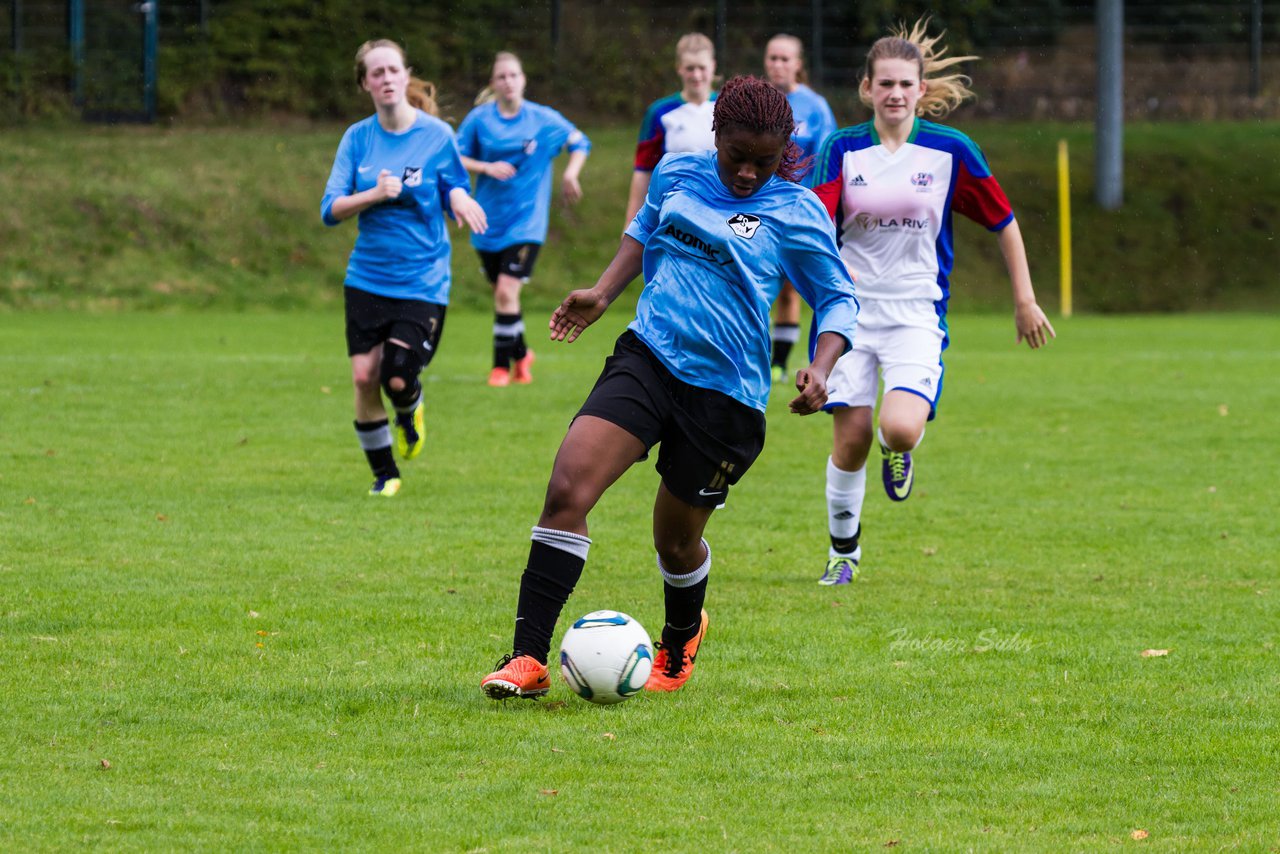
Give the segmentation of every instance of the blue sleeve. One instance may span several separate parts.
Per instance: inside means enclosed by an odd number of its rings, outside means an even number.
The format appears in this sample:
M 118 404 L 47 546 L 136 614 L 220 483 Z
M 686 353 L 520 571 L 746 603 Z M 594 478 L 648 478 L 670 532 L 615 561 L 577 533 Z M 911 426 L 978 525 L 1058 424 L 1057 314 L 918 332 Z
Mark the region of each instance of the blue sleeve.
M 447 138 L 438 155 L 438 186 L 441 197 L 441 208 L 456 220 L 451 207 L 449 196 L 453 189 L 462 188 L 470 194 L 470 177 L 463 164 L 458 144 L 450 129 Z
M 591 149 L 590 140 L 565 117 L 555 109 L 548 107 L 542 107 L 542 125 L 547 129 L 549 138 L 549 146 L 555 156 L 563 149 L 573 152 L 581 151 L 588 154 Z
M 350 127 L 344 134 L 339 144 L 321 203 L 321 214 L 323 223 L 328 226 L 337 226 L 341 221 L 332 217 L 331 210 L 334 202 L 340 197 L 352 194 L 354 187 L 357 157 L 354 127 Z
M 783 270 L 800 295 L 813 309 L 814 317 L 810 338 L 810 355 L 811 359 L 817 336 L 823 332 L 833 332 L 844 337 L 850 346 L 853 342 L 858 308 L 854 283 L 837 249 L 834 228 L 821 203 L 812 193 L 805 193 L 794 208 L 781 259 Z
M 673 185 L 673 180 L 671 164 L 680 158 L 664 158 L 653 172 L 645 200 L 631 223 L 624 233 L 644 245 L 658 226 L 663 198 Z
M 479 149 L 477 131 L 479 107 L 470 112 L 464 119 L 457 132 L 457 145 L 462 155 L 474 159 L 482 159 Z

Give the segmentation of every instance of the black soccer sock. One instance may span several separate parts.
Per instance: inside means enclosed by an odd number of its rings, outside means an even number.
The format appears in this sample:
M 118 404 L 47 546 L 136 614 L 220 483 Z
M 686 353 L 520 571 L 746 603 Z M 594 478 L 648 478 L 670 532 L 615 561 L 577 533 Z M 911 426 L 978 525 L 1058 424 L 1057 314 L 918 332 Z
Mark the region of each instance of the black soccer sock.
M 772 357 L 771 364 L 786 369 L 790 353 L 794 345 L 799 340 L 799 324 L 788 324 L 778 323 L 773 326 L 772 339 Z
M 509 368 L 512 360 L 515 356 L 515 351 L 518 340 L 522 340 L 520 323 L 521 317 L 520 313 L 512 314 L 495 313 L 493 329 L 494 353 L 494 367 Z
M 552 636 L 559 616 L 582 573 L 591 541 L 586 536 L 534 526 L 528 563 L 521 580 L 513 644 L 513 656 L 530 655 L 544 665 L 547 661 Z
M 701 622 L 701 614 L 705 601 L 708 577 L 711 564 L 711 549 L 703 539 L 707 554 L 703 563 L 690 573 L 679 575 L 669 572 L 659 557 L 658 566 L 664 579 L 665 624 L 662 631 L 662 642 L 665 647 L 681 646 L 696 635 Z
M 355 421 L 354 424 L 358 439 L 375 477 L 398 478 L 399 474 L 392 452 L 389 422 L 386 418 L 380 420 L 368 422 Z
M 840 555 L 852 555 L 857 549 L 861 531 L 860 524 L 853 536 L 848 538 L 840 537 L 833 533 L 830 537 L 833 550 Z
M 512 352 L 512 359 L 517 361 L 524 358 L 527 354 L 528 350 L 523 333 L 525 329 L 522 318 L 522 313 L 517 313 L 511 316 L 515 318 L 515 325 L 516 329 Z

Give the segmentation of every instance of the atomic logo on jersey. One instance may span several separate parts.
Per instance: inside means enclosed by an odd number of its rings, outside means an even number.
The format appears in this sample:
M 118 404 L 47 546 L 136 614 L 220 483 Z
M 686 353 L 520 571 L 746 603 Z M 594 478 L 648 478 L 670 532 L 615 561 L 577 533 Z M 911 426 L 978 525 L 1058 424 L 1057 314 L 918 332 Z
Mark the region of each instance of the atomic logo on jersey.
M 402 177 L 402 182 L 405 187 L 411 188 L 420 186 L 422 182 L 422 167 L 405 167 Z
M 853 221 L 858 227 L 865 231 L 870 231 L 874 229 L 879 225 L 879 221 L 874 215 L 864 212 L 856 214 Z
M 747 239 L 751 239 L 759 228 L 760 222 L 759 217 L 740 213 L 736 213 L 727 220 L 727 223 L 737 236 Z
M 719 256 L 721 249 L 714 247 L 701 237 L 693 233 L 684 231 L 669 224 L 662 234 L 671 237 L 697 254 L 697 256 L 721 266 L 733 263 L 732 257 L 721 260 Z
M 522 149 L 525 155 L 530 155 L 534 154 L 538 146 L 537 140 L 532 138 L 523 141 L 522 145 Z

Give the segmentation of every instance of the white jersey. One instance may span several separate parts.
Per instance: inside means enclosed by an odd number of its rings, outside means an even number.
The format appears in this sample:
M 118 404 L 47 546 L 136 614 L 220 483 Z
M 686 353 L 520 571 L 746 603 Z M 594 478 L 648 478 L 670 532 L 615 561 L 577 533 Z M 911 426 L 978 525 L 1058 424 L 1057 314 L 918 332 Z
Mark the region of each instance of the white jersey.
M 860 300 L 932 300 L 938 316 L 944 316 L 949 293 L 949 275 L 953 265 L 952 211 L 958 211 L 993 231 L 1000 231 L 1014 219 L 1009 203 L 978 148 L 964 133 L 918 118 L 908 141 L 892 153 L 881 143 L 871 122 L 838 131 L 826 141 L 815 168 L 814 186 L 836 223 L 842 257 L 856 278 Z

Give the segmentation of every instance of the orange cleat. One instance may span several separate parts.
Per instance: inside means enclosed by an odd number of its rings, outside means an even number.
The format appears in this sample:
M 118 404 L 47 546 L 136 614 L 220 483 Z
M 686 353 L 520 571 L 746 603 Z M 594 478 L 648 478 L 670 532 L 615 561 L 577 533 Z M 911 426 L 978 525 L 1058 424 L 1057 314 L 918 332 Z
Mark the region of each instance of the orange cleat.
M 548 668 L 529 655 L 514 657 L 506 654 L 498 663 L 498 669 L 482 679 L 481 688 L 492 699 L 505 699 L 514 697 L 537 699 L 549 692 L 549 675 Z
M 511 381 L 511 374 L 510 369 L 502 367 L 494 367 L 491 372 L 488 378 L 488 385 L 492 387 L 505 387 L 509 385 Z
M 697 633 L 681 647 L 668 648 L 660 642 L 655 644 L 656 654 L 652 672 L 645 686 L 645 690 L 669 692 L 679 689 L 691 676 L 700 644 L 705 637 L 709 621 L 708 615 L 705 609 L 701 612 L 701 622 Z
M 514 362 L 514 382 L 518 384 L 528 384 L 532 382 L 531 367 L 535 360 L 535 352 L 528 349 L 526 354 L 523 358 L 519 359 Z

